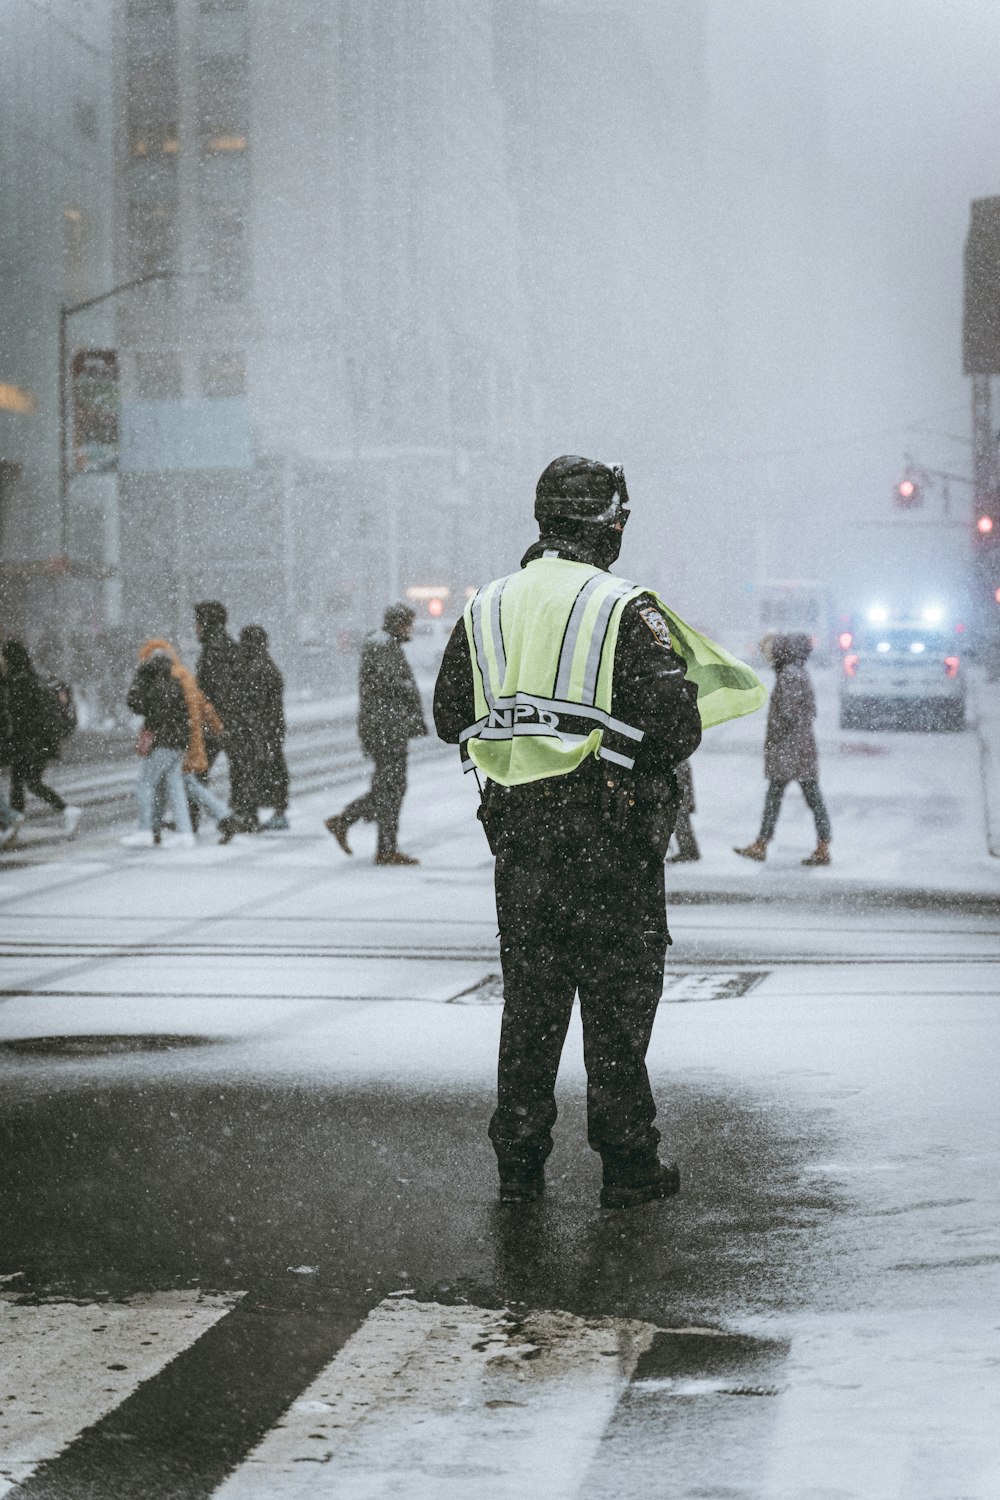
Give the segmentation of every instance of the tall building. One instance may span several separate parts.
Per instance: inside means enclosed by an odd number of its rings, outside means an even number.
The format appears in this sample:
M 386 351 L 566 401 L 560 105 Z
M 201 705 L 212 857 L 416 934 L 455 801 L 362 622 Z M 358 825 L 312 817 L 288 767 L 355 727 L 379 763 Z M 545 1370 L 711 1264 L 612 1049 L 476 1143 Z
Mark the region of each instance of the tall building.
M 707 357 L 706 325 L 711 323 L 711 301 L 702 291 L 705 227 L 702 150 L 706 108 L 703 0 L 660 0 L 655 6 L 621 4 L 619 0 L 497 0 L 495 12 L 499 82 L 505 99 L 515 193 L 521 220 L 540 390 L 538 426 L 546 439 L 540 462 L 561 451 L 577 451 L 624 462 L 643 514 L 643 568 L 656 574 L 660 555 L 676 590 L 686 552 L 672 545 L 684 515 L 684 496 L 675 483 L 674 455 L 702 420 L 717 376 Z M 631 535 L 624 546 L 623 568 L 639 566 L 630 560 Z
M 408 587 L 447 586 L 454 600 L 483 572 L 513 500 L 504 473 L 530 415 L 526 329 L 515 216 L 507 185 L 501 105 L 494 86 L 490 0 L 452 7 L 425 0 L 296 0 L 117 0 L 115 20 L 117 188 L 115 271 L 121 280 L 169 269 L 118 307 L 123 393 L 121 484 L 126 611 L 136 630 L 168 627 L 183 638 L 190 632 L 191 604 L 199 597 L 223 597 L 237 623 L 257 619 L 275 633 L 285 659 L 327 681 L 330 656 L 378 618 L 382 603 Z
M 53 670 L 67 669 L 70 639 L 91 634 L 116 613 L 118 602 L 112 574 L 118 542 L 114 475 L 93 457 L 71 447 L 74 433 L 66 431 L 68 482 L 60 480 L 60 311 L 110 287 L 112 231 L 110 76 L 110 0 L 8 0 L 3 9 L 0 105 L 0 631 L 19 633 L 34 645 L 44 635 L 46 662 Z M 66 320 L 67 350 L 109 350 L 113 343 L 113 320 L 106 304 Z

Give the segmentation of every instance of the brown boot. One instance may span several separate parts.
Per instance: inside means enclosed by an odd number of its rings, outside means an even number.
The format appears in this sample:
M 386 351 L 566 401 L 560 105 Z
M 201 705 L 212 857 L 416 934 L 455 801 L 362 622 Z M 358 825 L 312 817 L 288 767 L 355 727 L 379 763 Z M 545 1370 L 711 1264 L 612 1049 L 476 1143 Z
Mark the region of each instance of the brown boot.
M 825 840 L 820 840 L 812 854 L 800 862 L 806 867 L 827 866 L 831 864 L 829 841 Z
M 392 851 L 392 852 L 376 854 L 374 864 L 385 866 L 415 866 L 420 864 L 419 860 L 400 851 Z
M 353 852 L 347 840 L 349 825 L 342 814 L 332 816 L 325 820 L 324 825 L 329 833 L 334 837 L 345 854 L 352 855 Z
M 738 855 L 759 862 L 766 861 L 767 847 L 767 842 L 759 838 L 747 846 L 739 848 L 735 847 L 733 851 Z

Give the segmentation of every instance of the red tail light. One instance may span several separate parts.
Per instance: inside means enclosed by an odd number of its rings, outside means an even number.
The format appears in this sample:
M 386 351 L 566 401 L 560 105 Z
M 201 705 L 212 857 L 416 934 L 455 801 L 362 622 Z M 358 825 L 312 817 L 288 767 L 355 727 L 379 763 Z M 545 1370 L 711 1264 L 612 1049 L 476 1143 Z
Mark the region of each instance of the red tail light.
M 960 659 L 956 656 L 946 656 L 944 659 L 946 674 L 949 678 L 953 678 L 957 677 L 959 671 Z
M 843 668 L 845 676 L 854 677 L 856 674 L 859 657 L 857 653 L 846 654 L 843 660 Z

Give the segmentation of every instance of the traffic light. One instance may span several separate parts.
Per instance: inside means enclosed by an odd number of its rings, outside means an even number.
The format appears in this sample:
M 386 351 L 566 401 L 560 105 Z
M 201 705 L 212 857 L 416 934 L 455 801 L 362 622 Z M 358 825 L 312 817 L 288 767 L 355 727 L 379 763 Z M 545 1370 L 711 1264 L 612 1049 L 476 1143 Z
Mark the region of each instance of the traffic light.
M 895 492 L 895 503 L 898 508 L 905 509 L 916 508 L 922 504 L 922 498 L 919 484 L 911 477 L 905 476 L 897 484 Z
M 994 517 L 986 511 L 978 515 L 976 522 L 976 530 L 980 538 L 984 541 L 994 538 L 994 533 L 996 529 L 996 522 Z

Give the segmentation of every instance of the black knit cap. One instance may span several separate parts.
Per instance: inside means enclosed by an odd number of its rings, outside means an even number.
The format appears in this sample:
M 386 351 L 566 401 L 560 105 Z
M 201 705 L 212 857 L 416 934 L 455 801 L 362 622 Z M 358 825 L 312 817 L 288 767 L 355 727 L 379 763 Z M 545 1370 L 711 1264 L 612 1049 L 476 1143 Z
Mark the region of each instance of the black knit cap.
M 413 606 L 405 602 L 394 602 L 385 608 L 383 619 L 383 628 L 391 634 L 402 628 L 409 626 L 416 619 L 416 611 Z
M 606 513 L 616 493 L 624 506 L 629 503 L 623 474 L 620 468 L 614 469 L 598 461 L 575 455 L 564 455 L 551 462 L 542 473 L 536 485 L 534 514 L 537 521 L 543 523 L 556 517 L 582 520 L 595 519 Z

